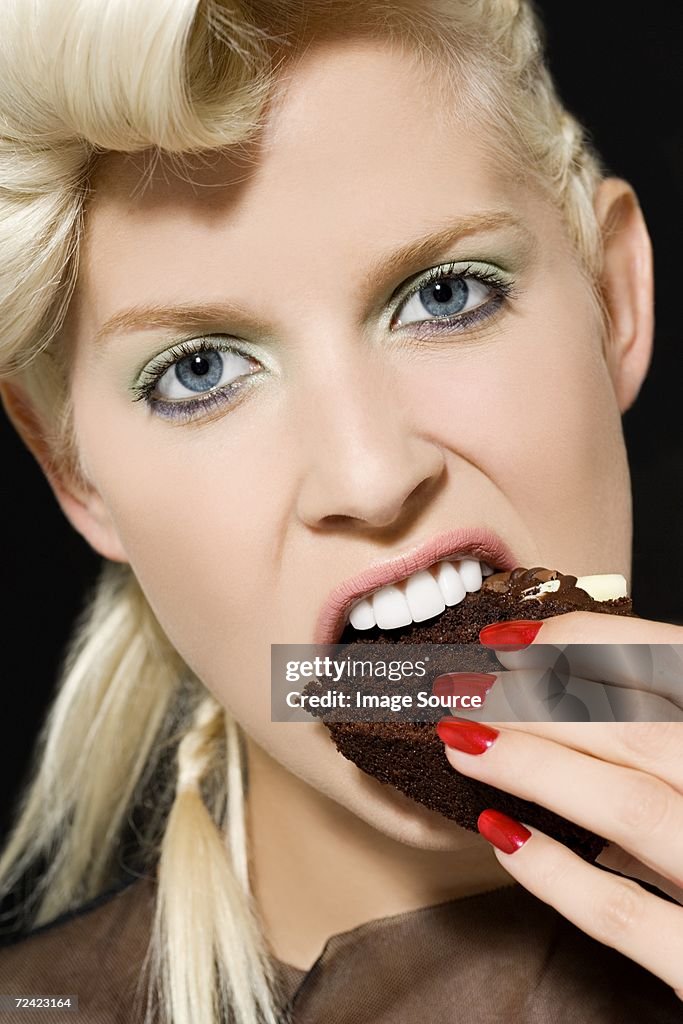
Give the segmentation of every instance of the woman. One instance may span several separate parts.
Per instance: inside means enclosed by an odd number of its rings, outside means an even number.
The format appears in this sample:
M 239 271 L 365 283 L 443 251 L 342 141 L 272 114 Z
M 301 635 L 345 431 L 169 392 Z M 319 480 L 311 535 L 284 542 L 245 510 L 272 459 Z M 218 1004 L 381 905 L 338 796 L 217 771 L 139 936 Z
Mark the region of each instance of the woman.
M 541 833 L 507 823 L 501 850 L 368 777 L 339 755 L 319 723 L 273 723 L 268 710 L 271 643 L 316 640 L 316 624 L 336 587 L 365 570 L 419 550 L 447 529 L 490 530 L 522 565 L 546 565 L 577 574 L 630 573 L 630 482 L 620 423 L 648 371 L 652 340 L 651 254 L 647 231 L 631 186 L 607 175 L 552 89 L 530 6 L 510 0 L 287 3 L 100 3 L 65 16 L 53 0 L 16 12 L 3 39 L 2 397 L 10 418 L 39 461 L 67 518 L 104 560 L 99 587 L 77 630 L 41 741 L 36 771 L 0 863 L 6 891 L 42 856 L 47 866 L 25 916 L 37 933 L 5 947 L 0 963 L 3 992 L 72 992 L 96 1020 L 140 1019 L 131 1002 L 150 921 L 149 971 L 164 1022 L 249 1021 L 466 1019 L 597 1020 L 679 1020 L 683 931 L 680 884 L 683 771 L 678 724 L 503 727 L 480 759 L 443 746 L 457 767 L 564 813 L 614 842 L 605 865 L 656 884 L 656 892 L 582 861 Z M 543 623 L 543 641 L 683 644 L 683 631 L 674 625 L 581 613 Z M 143 876 L 116 893 L 122 835 L 136 829 Z M 534 766 L 541 758 L 546 771 L 513 772 L 515 760 Z

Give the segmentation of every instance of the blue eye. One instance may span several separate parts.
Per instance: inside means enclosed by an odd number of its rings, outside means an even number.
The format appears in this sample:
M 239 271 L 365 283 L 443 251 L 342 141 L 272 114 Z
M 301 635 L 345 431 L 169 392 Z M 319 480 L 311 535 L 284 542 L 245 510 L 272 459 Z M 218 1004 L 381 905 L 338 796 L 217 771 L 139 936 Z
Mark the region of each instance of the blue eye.
M 232 396 L 245 385 L 243 378 L 250 376 L 259 365 L 253 358 L 232 347 L 221 344 L 220 336 L 207 336 L 178 344 L 143 370 L 140 381 L 132 386 L 135 401 L 144 400 L 155 413 L 166 418 L 187 419 L 232 400 Z
M 510 293 L 513 284 L 495 268 L 489 265 L 468 264 L 465 268 L 457 264 L 449 264 L 431 269 L 418 283 L 418 287 L 414 289 L 403 303 L 394 322 L 395 326 L 419 325 L 422 331 L 429 333 L 441 330 L 465 327 L 493 313 Z
M 177 362 L 172 368 L 171 387 L 177 391 L 179 385 L 196 392 L 207 390 L 219 384 L 223 375 L 224 365 L 224 357 L 219 353 L 215 351 L 208 353 L 196 353 Z M 159 384 L 160 388 L 171 371 L 167 371 L 160 380 Z M 171 394 L 167 397 L 183 397 Z
M 173 363 L 158 380 L 157 388 L 162 397 L 169 399 L 179 399 L 188 397 L 187 392 L 204 393 L 216 387 L 229 382 L 249 371 L 250 367 L 249 361 L 243 356 L 233 351 L 220 351 L 216 349 L 196 351 Z

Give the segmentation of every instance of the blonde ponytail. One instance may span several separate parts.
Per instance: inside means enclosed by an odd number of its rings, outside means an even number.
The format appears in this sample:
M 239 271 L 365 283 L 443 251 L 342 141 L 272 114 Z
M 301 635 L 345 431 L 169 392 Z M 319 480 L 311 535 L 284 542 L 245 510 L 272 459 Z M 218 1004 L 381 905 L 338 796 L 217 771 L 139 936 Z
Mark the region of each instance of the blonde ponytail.
M 152 933 L 137 992 L 137 1007 L 162 1007 L 162 1020 L 180 1024 L 234 1020 L 236 1024 L 276 1024 L 277 986 L 250 895 L 244 797 L 247 772 L 243 739 L 238 724 L 193 675 L 168 642 L 128 565 L 106 562 L 80 617 L 62 671 L 59 689 L 37 741 L 31 775 L 18 808 L 14 827 L 0 858 L 0 897 L 7 895 L 41 856 L 49 864 L 18 910 L 23 928 L 39 926 L 91 899 L 117 880 L 121 871 L 119 839 L 131 807 L 152 807 L 138 826 L 137 838 L 145 864 L 156 864 L 157 896 Z M 177 778 L 168 770 L 168 753 L 176 750 Z
M 125 824 L 127 811 L 136 800 L 154 768 L 153 751 L 162 747 L 163 729 L 184 674 L 183 662 L 163 635 L 129 566 L 105 561 L 96 586 L 76 624 L 74 635 L 63 666 L 58 690 L 36 743 L 30 776 L 18 808 L 16 823 L 0 857 L 0 896 L 11 890 L 28 867 L 42 856 L 49 865 L 20 911 L 24 924 L 42 925 L 60 913 L 96 896 L 119 872 L 117 840 Z
M 228 830 L 234 834 L 232 852 L 228 851 L 225 834 L 211 817 L 202 795 L 202 784 L 214 763 L 228 762 L 239 769 L 238 731 L 234 723 L 226 729 L 229 718 L 222 706 L 210 694 L 200 699 L 190 728 L 178 745 L 176 795 L 166 824 L 157 874 L 158 890 L 152 938 L 145 968 L 151 967 L 152 984 L 158 978 L 157 992 L 150 992 L 150 1008 L 156 995 L 164 1019 L 179 1024 L 214 1021 L 235 1020 L 235 1024 L 276 1023 L 278 1019 L 275 1007 L 276 985 L 249 894 L 245 852 L 243 803 L 239 800 L 228 811 Z M 241 780 L 233 777 L 227 793 L 243 792 Z M 227 740 L 227 752 L 220 752 Z

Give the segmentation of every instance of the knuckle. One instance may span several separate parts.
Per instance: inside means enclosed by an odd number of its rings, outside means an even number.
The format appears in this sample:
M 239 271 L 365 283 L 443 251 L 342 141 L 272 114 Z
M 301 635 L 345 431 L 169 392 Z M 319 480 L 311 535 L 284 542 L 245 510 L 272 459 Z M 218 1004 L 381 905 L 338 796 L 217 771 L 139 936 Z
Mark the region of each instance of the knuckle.
M 635 829 L 646 831 L 655 831 L 668 819 L 671 805 L 671 791 L 667 785 L 654 777 L 645 775 L 635 776 L 627 786 L 616 804 L 615 816 L 617 824 L 627 833 Z
M 641 925 L 643 892 L 637 884 L 627 879 L 612 881 L 608 894 L 596 902 L 594 918 L 596 934 L 600 941 L 610 945 L 624 936 L 637 930 Z
M 565 851 L 559 851 L 549 850 L 545 856 L 535 865 L 534 870 L 536 881 L 543 890 L 548 892 L 565 890 L 570 867 L 568 865 Z
M 541 650 L 549 645 L 558 645 L 560 652 L 565 645 L 576 644 L 582 642 L 584 637 L 590 638 L 591 622 L 591 613 L 585 611 L 578 610 L 555 615 L 544 621 L 544 626 L 539 635 L 536 642 L 529 650 L 533 651 L 534 647 Z
M 551 777 L 553 766 L 552 759 L 547 754 L 543 745 L 537 750 L 535 746 L 531 757 L 522 738 L 516 735 L 510 745 L 510 756 L 505 758 L 505 785 L 509 786 L 511 791 L 527 799 L 536 799 L 535 780 Z
M 570 627 L 571 633 L 571 642 L 580 642 L 585 632 L 591 628 L 594 613 L 580 610 L 576 610 L 555 617 L 557 622 Z
M 626 753 L 637 756 L 639 761 L 649 763 L 672 760 L 680 761 L 683 737 L 683 722 L 623 722 L 618 724 L 619 739 Z

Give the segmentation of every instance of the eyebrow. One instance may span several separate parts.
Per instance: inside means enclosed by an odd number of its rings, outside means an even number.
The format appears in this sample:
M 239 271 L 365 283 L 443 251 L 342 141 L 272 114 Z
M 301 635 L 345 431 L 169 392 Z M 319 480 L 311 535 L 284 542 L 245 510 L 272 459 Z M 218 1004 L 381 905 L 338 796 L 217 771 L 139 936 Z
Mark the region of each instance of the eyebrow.
M 530 231 L 518 217 L 507 211 L 485 211 L 463 217 L 415 240 L 373 261 L 363 280 L 368 288 L 379 278 L 386 279 L 410 266 L 418 266 L 429 262 L 434 255 L 463 238 L 476 233 L 490 232 L 503 228 L 515 228 L 528 254 L 535 248 L 536 240 Z M 115 335 L 153 328 L 173 329 L 205 326 L 230 319 L 248 325 L 260 332 L 267 333 L 269 325 L 250 310 L 236 302 L 213 302 L 200 304 L 186 303 L 171 305 L 155 303 L 134 306 L 116 313 L 106 320 L 95 334 L 95 344 L 100 348 L 107 339 Z

